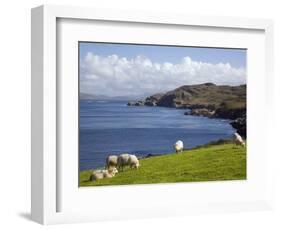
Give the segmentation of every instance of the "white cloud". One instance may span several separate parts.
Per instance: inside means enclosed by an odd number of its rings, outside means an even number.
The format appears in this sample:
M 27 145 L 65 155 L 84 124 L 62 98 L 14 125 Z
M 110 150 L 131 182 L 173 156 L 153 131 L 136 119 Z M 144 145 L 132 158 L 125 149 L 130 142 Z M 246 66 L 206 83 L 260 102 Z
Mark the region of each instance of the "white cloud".
M 177 64 L 167 63 L 153 63 L 149 58 L 142 56 L 137 56 L 131 60 L 124 57 L 119 57 L 115 54 L 105 57 L 100 56 L 89 52 L 81 61 L 80 72 L 81 70 L 81 77 L 80 81 L 81 91 L 97 95 L 118 96 L 132 96 L 149 95 L 160 92 L 165 92 L 176 88 L 183 85 L 211 82 L 220 85 L 236 85 L 245 84 L 246 80 L 246 70 L 241 68 L 234 68 L 228 63 L 222 63 L 214 64 L 194 61 L 189 57 L 185 57 Z

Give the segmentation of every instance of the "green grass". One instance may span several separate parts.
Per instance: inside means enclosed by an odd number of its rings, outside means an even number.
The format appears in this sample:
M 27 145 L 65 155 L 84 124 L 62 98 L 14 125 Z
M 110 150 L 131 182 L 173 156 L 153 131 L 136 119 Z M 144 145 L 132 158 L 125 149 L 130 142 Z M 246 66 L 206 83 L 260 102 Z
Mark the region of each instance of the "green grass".
M 148 158 L 142 159 L 140 161 L 140 167 L 138 170 L 126 168 L 123 172 L 119 172 L 114 178 L 108 178 L 96 181 L 89 181 L 89 177 L 92 171 L 93 170 L 81 171 L 80 174 L 80 186 L 90 186 L 113 185 L 140 184 L 162 183 L 185 182 L 207 181 L 226 180 L 241 180 L 246 179 L 246 148 L 240 146 L 236 146 L 230 143 L 221 143 L 223 144 L 210 145 L 195 149 L 185 151 L 179 154 L 172 154 Z

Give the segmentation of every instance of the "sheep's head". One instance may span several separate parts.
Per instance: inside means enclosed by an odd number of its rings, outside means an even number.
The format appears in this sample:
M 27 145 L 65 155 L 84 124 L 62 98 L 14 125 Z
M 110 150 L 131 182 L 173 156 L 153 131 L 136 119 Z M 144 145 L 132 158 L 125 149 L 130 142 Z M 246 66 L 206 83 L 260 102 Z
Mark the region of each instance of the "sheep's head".
M 133 164 L 132 167 L 133 168 L 138 169 L 140 165 L 138 161 L 137 163 Z
M 117 172 L 118 174 L 118 170 L 114 167 L 112 167 L 108 169 L 108 172 L 112 175 L 114 176 Z

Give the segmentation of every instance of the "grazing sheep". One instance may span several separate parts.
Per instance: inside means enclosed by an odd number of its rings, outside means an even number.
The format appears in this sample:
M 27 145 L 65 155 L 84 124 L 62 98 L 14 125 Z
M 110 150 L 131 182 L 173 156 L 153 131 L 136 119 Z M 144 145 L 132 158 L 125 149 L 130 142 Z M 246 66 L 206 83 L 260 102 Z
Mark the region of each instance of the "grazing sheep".
M 129 162 L 130 155 L 128 154 L 121 154 L 120 156 L 119 154 L 117 161 L 117 165 L 118 169 L 122 169 L 122 172 L 124 167 L 129 165 L 128 161 Z
M 108 169 L 112 167 L 117 167 L 117 162 L 118 156 L 114 155 L 111 155 L 107 157 L 106 160 L 106 168 Z
M 176 152 L 176 153 L 184 151 L 183 150 L 183 146 L 184 148 L 183 142 L 180 140 L 178 140 L 173 146 Z
M 233 138 L 234 142 L 236 145 L 240 145 L 244 147 L 245 147 L 245 143 L 242 138 L 238 133 L 234 133 Z
M 122 170 L 123 172 L 123 168 L 126 166 L 129 166 L 130 168 L 134 168 L 138 169 L 139 165 L 140 166 L 138 158 L 134 155 L 126 154 L 120 154 L 122 155 L 118 156 L 117 163 L 118 168 Z
M 106 178 L 110 178 L 114 177 L 117 172 L 118 174 L 118 170 L 114 167 L 111 168 L 107 170 L 99 170 L 93 171 L 93 172 L 90 176 L 89 180 L 92 181 L 98 180 Z
M 130 168 L 133 168 L 138 169 L 140 165 L 139 162 L 138 158 L 134 155 L 130 155 L 129 159 L 128 160 L 128 166 L 129 164 Z

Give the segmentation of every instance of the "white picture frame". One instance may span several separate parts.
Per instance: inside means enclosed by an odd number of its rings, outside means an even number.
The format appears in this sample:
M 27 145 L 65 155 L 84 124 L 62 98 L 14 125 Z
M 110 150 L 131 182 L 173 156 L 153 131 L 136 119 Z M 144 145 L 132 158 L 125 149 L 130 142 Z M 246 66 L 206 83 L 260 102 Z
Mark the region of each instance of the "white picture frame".
M 256 19 L 221 17 L 178 15 L 142 12 L 132 12 L 73 7 L 45 5 L 32 9 L 32 158 L 32 166 L 31 211 L 33 220 L 42 224 L 49 224 L 118 219 L 156 217 L 212 212 L 218 212 L 268 209 L 272 207 L 272 189 L 270 140 L 271 116 L 266 110 L 270 110 L 274 104 L 272 88 L 273 83 L 273 21 L 264 19 Z M 214 29 L 230 31 L 235 30 L 240 30 L 244 33 L 255 31 L 263 34 L 257 44 L 264 44 L 259 48 L 261 56 L 257 62 L 260 69 L 252 69 L 253 74 L 257 70 L 261 71 L 258 79 L 254 81 L 250 80 L 248 102 L 254 104 L 255 96 L 259 97 L 267 109 L 249 123 L 249 129 L 253 128 L 260 118 L 267 120 L 261 128 L 265 134 L 261 140 L 255 133 L 250 131 L 250 151 L 259 153 L 255 164 L 248 169 L 254 168 L 252 174 L 261 174 L 262 181 L 250 183 L 238 183 L 234 182 L 228 183 L 227 188 L 221 182 L 203 183 L 154 185 L 149 187 L 145 185 L 84 189 L 82 196 L 75 191 L 64 191 L 63 186 L 68 186 L 63 180 L 60 174 L 66 175 L 60 168 L 63 160 L 56 154 L 59 150 L 59 112 L 64 107 L 60 107 L 63 101 L 58 102 L 61 88 L 59 84 L 67 84 L 63 81 L 58 84 L 58 66 L 59 61 L 58 54 L 58 30 L 61 19 L 72 22 L 81 20 L 86 21 L 96 21 L 111 24 L 118 22 L 131 25 L 135 23 L 139 25 L 143 24 L 158 27 L 180 28 L 191 27 L 203 30 Z M 115 193 L 121 195 L 123 203 L 127 194 L 155 196 L 163 189 L 170 195 L 176 194 L 180 198 L 171 200 L 164 205 L 160 205 L 161 200 L 166 197 L 159 195 L 159 200 L 154 203 L 150 201 L 151 206 L 146 208 L 140 204 L 144 202 L 141 198 L 137 208 L 125 200 L 123 208 L 119 208 L 122 203 L 116 201 L 116 210 L 101 209 L 105 202 L 102 197 L 105 191 L 111 195 Z M 96 208 L 82 201 L 82 197 L 88 197 L 92 194 L 100 196 L 99 203 Z M 179 202 L 185 189 L 189 189 L 187 195 L 193 196 L 193 202 L 189 201 Z M 227 193 L 234 191 L 242 194 L 232 198 L 221 196 L 220 192 Z M 199 203 L 199 196 L 206 196 L 201 190 L 207 191 L 215 196 L 205 197 Z M 61 208 L 61 199 L 68 203 L 65 208 Z M 249 115 L 253 114 L 258 105 L 253 105 Z M 262 90 L 256 95 L 254 87 Z M 69 93 L 73 92 L 73 88 L 67 86 Z M 255 147 L 254 143 L 260 143 L 260 147 Z M 115 202 L 110 198 L 108 202 Z M 75 181 L 68 183 L 73 185 Z M 80 28 L 79 22 L 76 27 Z M 221 37 L 216 42 L 220 42 Z

